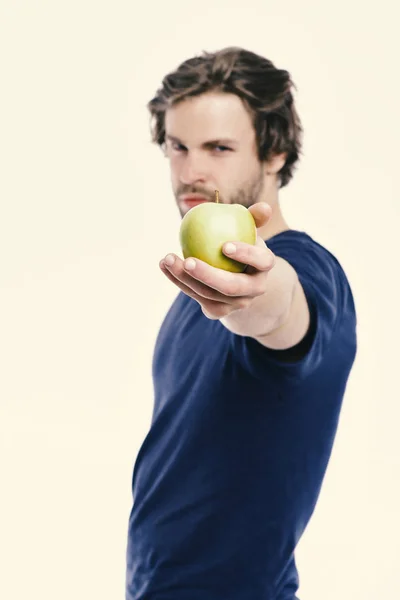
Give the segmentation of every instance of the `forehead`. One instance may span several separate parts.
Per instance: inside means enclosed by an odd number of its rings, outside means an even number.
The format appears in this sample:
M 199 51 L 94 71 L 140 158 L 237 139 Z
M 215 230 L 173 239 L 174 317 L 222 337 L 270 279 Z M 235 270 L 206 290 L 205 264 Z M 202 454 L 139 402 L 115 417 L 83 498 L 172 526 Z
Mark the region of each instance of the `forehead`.
M 234 94 L 219 92 L 209 92 L 201 95 L 187 98 L 167 109 L 165 117 L 165 125 L 166 133 L 183 140 L 190 138 L 197 139 L 234 138 L 240 141 L 250 141 L 254 139 L 255 135 L 251 117 L 240 98 Z

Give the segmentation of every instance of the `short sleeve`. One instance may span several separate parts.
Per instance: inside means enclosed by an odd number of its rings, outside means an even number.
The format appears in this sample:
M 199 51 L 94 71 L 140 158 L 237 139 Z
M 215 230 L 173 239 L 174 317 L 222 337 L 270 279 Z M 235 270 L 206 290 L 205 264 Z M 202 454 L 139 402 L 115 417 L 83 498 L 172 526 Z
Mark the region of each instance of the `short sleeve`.
M 342 319 L 344 310 L 351 310 L 355 307 L 349 299 L 349 286 L 343 270 L 336 258 L 326 249 L 304 233 L 291 230 L 280 234 L 267 242 L 268 247 L 277 255 L 288 261 L 295 269 L 307 299 L 311 318 L 310 327 L 307 337 L 307 349 L 300 358 L 288 360 L 286 351 L 268 349 L 253 338 L 232 334 L 231 341 L 234 354 L 244 368 L 258 378 L 262 378 L 270 376 L 296 380 L 304 379 L 317 369 L 328 352 L 337 328 Z

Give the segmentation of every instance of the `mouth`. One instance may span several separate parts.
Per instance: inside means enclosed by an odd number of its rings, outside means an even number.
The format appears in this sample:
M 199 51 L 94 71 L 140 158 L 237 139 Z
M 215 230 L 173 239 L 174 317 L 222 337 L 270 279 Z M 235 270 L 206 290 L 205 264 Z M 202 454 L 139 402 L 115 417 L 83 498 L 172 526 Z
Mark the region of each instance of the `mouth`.
M 199 204 L 205 203 L 211 201 L 209 199 L 203 196 L 195 195 L 189 195 L 185 196 L 182 196 L 180 201 L 183 206 L 187 208 L 191 208 Z

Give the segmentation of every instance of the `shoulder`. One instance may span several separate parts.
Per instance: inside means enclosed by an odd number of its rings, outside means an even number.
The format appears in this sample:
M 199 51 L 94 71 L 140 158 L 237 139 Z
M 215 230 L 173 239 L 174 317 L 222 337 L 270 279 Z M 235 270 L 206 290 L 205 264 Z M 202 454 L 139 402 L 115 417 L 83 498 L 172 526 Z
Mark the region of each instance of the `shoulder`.
M 340 270 L 343 270 L 336 256 L 325 246 L 321 243 L 317 241 L 310 235 L 303 231 L 291 229 L 280 233 L 266 240 L 265 243 L 275 254 L 293 262 L 296 266 L 306 268 L 310 260 L 323 260 L 330 263 Z
M 349 282 L 343 267 L 333 252 L 304 232 L 295 230 L 287 230 L 265 241 L 267 245 L 275 255 L 288 262 L 296 272 L 299 282 L 299 306 L 306 304 L 309 317 L 307 331 L 300 341 L 292 347 L 268 347 L 268 342 L 263 344 L 258 340 L 248 341 L 249 346 L 254 350 L 253 356 L 259 355 L 270 364 L 281 365 L 287 375 L 290 369 L 293 375 L 304 377 L 319 366 L 328 352 L 338 345 L 342 347 L 343 340 L 341 336 L 345 335 L 347 345 L 354 347 L 355 339 L 356 316 L 353 297 Z M 263 349 L 257 353 L 257 348 Z
M 280 257 L 289 263 L 295 271 L 307 297 L 314 296 L 317 302 L 319 295 L 331 295 L 335 303 L 340 304 L 339 294 L 343 291 L 350 291 L 350 285 L 344 269 L 338 259 L 333 252 L 305 232 L 296 230 L 287 230 L 267 240 L 266 244 L 276 256 Z

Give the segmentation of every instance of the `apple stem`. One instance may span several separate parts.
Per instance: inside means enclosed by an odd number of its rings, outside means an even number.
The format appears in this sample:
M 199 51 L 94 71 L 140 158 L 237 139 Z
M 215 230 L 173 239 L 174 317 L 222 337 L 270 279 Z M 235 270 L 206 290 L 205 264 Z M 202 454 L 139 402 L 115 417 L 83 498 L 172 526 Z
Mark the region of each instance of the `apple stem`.
M 219 191 L 217 190 L 215 190 L 216 203 L 219 203 Z

